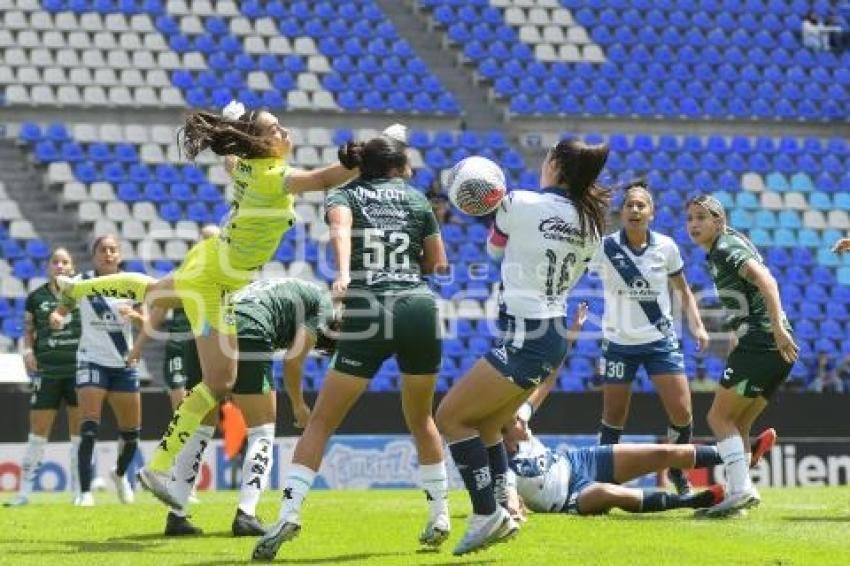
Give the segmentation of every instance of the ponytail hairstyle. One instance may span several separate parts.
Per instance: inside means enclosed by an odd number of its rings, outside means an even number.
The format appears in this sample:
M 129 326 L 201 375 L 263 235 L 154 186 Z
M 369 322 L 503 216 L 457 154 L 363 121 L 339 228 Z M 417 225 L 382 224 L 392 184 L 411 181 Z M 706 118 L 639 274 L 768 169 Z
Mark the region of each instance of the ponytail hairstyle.
M 690 198 L 685 205 L 685 211 L 693 205 L 702 206 L 711 216 L 717 220 L 719 232 L 733 235 L 743 240 L 752 250 L 757 251 L 757 247 L 750 241 L 748 237 L 734 228 L 728 225 L 726 213 L 722 203 L 714 196 L 707 194 L 700 194 Z
M 629 197 L 629 194 L 633 192 L 643 192 L 646 196 L 652 210 L 655 211 L 655 205 L 654 198 L 645 179 L 637 179 L 627 183 L 623 189 L 623 203 L 621 206 L 621 211 Z
M 548 158 L 553 160 L 557 168 L 556 181 L 559 186 L 564 188 L 568 197 L 572 200 L 578 212 L 581 230 L 584 235 L 595 239 L 600 237 L 605 227 L 605 219 L 610 201 L 610 190 L 597 183 L 597 179 L 607 159 L 609 150 L 608 145 L 604 143 L 593 145 L 589 145 L 579 140 L 571 138 L 562 140 L 550 150 Z
M 178 133 L 178 145 L 189 160 L 194 160 L 204 149 L 209 149 L 218 155 L 233 155 L 243 158 L 277 157 L 281 151 L 280 142 L 264 134 L 264 128 L 256 121 L 263 111 L 254 110 L 243 113 L 238 119 L 233 119 L 214 113 L 203 111 L 191 112 L 186 118 L 185 123 Z
M 409 162 L 406 151 L 407 146 L 404 142 L 385 135 L 381 135 L 364 142 L 349 142 L 340 148 L 338 155 L 343 166 L 350 169 L 359 168 L 361 178 L 367 179 L 384 178 L 389 177 L 390 172 L 404 170 Z

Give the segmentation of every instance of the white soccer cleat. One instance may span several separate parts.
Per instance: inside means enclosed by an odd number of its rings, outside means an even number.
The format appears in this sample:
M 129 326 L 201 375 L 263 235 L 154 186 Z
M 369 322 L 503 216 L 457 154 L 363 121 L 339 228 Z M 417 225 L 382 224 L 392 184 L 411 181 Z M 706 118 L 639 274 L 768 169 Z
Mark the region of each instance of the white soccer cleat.
M 168 489 L 171 479 L 170 475 L 166 472 L 159 472 L 152 470 L 147 467 L 143 467 L 137 474 L 137 478 L 141 485 L 155 496 L 160 501 L 170 508 L 175 509 L 182 510 L 184 506 Z
M 2 504 L 5 507 L 18 507 L 26 505 L 29 503 L 29 497 L 23 494 L 19 494 Z
M 93 496 L 91 492 L 83 492 L 78 494 L 73 502 L 74 506 L 83 507 L 93 507 L 95 504 Z
M 739 511 L 745 510 L 759 505 L 761 500 L 758 492 L 755 488 L 751 488 L 750 490 L 727 494 L 723 501 L 715 505 L 704 510 L 701 516 L 707 518 L 726 518 L 738 514 Z
M 59 293 L 63 296 L 67 298 L 72 298 L 71 293 L 74 287 L 75 283 L 74 279 L 72 277 L 65 275 L 60 275 L 56 277 L 56 283 Z
M 419 543 L 426 546 L 437 548 L 448 539 L 450 532 L 450 520 L 448 515 L 441 514 L 429 521 L 424 530 L 419 537 Z
M 298 536 L 301 530 L 301 526 L 297 523 L 285 520 L 279 520 L 275 524 L 268 528 L 265 534 L 257 542 L 252 554 L 252 560 L 259 561 L 270 561 L 274 559 L 280 547 L 283 543 L 291 540 Z
M 504 542 L 515 536 L 519 529 L 518 525 L 504 508 L 498 506 L 495 513 L 485 516 L 474 514 L 470 517 L 466 533 L 463 538 L 453 551 L 453 554 L 457 556 L 482 550 L 497 542 Z
M 134 492 L 126 475 L 120 477 L 114 469 L 110 475 L 115 485 L 117 494 L 120 501 L 124 504 L 133 504 L 135 499 Z

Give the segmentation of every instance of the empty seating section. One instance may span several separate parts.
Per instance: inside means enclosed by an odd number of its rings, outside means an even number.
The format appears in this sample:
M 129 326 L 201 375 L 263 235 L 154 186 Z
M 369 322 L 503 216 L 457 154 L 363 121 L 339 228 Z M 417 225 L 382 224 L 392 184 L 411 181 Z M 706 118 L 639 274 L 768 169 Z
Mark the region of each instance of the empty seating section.
M 263 106 L 275 109 L 330 111 L 353 110 L 458 114 L 460 109 L 453 96 L 447 92 L 372 0 L 354 0 L 350 2 L 283 2 L 180 0 L 48 0 L 23 3 L 0 18 L 0 88 L 4 87 L 7 104 L 35 105 L 135 107 L 221 107 L 235 97 L 251 108 Z
M 432 24 L 445 30 L 446 40 L 462 51 L 463 58 L 474 65 L 476 74 L 489 82 L 494 96 L 507 102 L 511 114 L 574 114 L 655 117 L 835 120 L 850 117 L 850 52 L 811 51 L 803 47 L 799 35 L 802 17 L 813 8 L 826 14 L 826 3 L 801 0 L 706 0 L 695 3 L 682 0 L 590 2 L 574 0 L 532 0 L 521 2 L 509 0 L 417 0 L 418 7 L 429 12 Z

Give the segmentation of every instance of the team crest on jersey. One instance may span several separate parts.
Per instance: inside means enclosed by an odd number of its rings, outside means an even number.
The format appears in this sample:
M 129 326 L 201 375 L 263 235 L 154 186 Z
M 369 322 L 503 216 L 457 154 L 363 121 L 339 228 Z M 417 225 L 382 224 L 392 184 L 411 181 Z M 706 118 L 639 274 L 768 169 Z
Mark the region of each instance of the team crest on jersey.
M 497 348 L 493 348 L 491 351 L 494 356 L 500 361 L 505 364 L 509 363 L 508 362 L 508 355 L 505 346 L 502 346 Z

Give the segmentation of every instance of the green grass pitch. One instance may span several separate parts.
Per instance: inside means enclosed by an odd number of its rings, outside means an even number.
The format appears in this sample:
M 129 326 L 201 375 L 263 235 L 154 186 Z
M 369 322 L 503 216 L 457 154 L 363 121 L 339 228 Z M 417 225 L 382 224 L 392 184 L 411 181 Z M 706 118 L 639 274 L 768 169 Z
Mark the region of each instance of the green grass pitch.
M 654 515 L 631 515 L 617 511 L 605 517 L 579 518 L 562 515 L 532 515 L 515 540 L 467 557 L 452 557 L 451 550 L 462 534 L 469 506 L 465 493 L 452 492 L 453 534 L 441 552 L 422 552 L 415 540 L 425 521 L 425 504 L 419 491 L 314 491 L 308 499 L 304 513 L 304 529 L 298 539 L 281 547 L 277 562 L 283 564 L 324 565 L 475 564 L 575 564 L 728 565 L 737 564 L 808 565 L 850 565 L 850 489 L 846 488 L 764 489 L 762 506 L 743 518 L 718 521 L 694 520 L 686 510 Z M 29 506 L 11 509 L 0 508 L 0 564 L 64 566 L 74 564 L 97 565 L 215 565 L 248 563 L 254 538 L 231 538 L 230 527 L 237 497 L 235 492 L 201 493 L 202 503 L 193 507 L 193 521 L 206 531 L 200 538 L 166 539 L 161 536 L 166 510 L 147 494 L 139 494 L 136 505 L 122 507 L 112 493 L 96 493 L 98 504 L 95 508 L 73 508 L 65 495 L 37 495 Z M 268 521 L 276 516 L 278 493 L 266 493 L 259 514 Z

